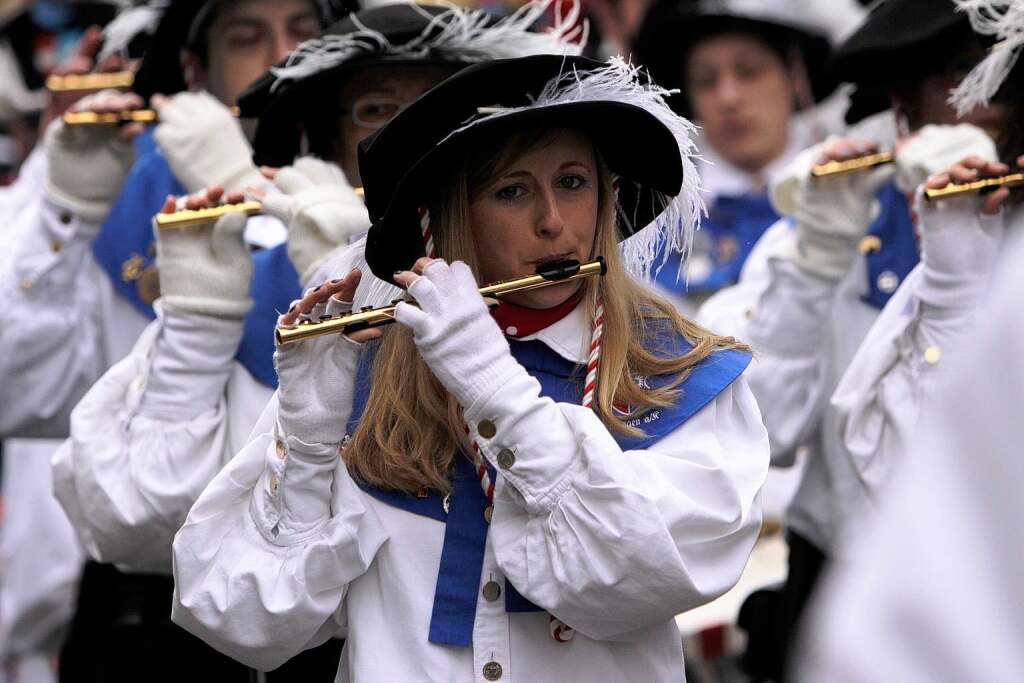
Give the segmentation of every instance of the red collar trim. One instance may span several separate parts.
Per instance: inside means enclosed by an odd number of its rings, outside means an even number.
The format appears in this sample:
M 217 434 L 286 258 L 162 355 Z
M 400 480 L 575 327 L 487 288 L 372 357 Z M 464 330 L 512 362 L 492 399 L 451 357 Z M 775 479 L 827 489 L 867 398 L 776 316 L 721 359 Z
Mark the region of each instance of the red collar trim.
M 566 301 L 552 308 L 544 309 L 533 309 L 505 302 L 490 312 L 506 337 L 520 338 L 534 334 L 550 326 L 564 318 L 575 309 L 582 297 L 582 293 L 578 292 Z

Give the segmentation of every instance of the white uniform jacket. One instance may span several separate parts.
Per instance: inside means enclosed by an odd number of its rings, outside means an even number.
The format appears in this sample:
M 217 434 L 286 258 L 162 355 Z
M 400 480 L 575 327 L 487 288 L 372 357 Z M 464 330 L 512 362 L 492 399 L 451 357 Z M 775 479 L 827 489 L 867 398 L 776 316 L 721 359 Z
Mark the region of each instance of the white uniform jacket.
M 688 420 L 644 451 L 623 451 L 591 410 L 539 397 L 539 382 L 528 376 L 501 386 L 466 412 L 469 425 L 490 421 L 497 427 L 490 439 L 474 434 L 488 460 L 504 447 L 516 448 L 515 462 L 499 476 L 478 580 L 469 585 L 471 647 L 439 645 L 428 639 L 436 588 L 448 590 L 439 580 L 447 524 L 387 503 L 355 484 L 340 458 L 313 463 L 276 424 L 276 399 L 267 407 L 249 444 L 217 475 L 199 499 L 173 542 L 176 590 L 172 619 L 219 649 L 257 668 L 270 669 L 335 634 L 347 637 L 338 681 L 418 680 L 455 681 L 621 680 L 676 681 L 683 679 L 681 638 L 672 616 L 719 596 L 736 582 L 754 545 L 761 519 L 759 492 L 768 467 L 767 438 L 754 397 L 740 376 Z M 581 308 L 533 337 L 571 363 L 587 362 L 589 324 Z M 507 613 L 508 586 L 578 631 L 570 643 L 555 642 L 544 612 Z
M 55 491 L 93 560 L 115 564 L 126 570 L 171 573 L 171 541 L 198 496 L 224 464 L 247 443 L 252 428 L 274 392 L 258 381 L 234 358 L 243 333 L 243 322 L 184 312 L 156 302 L 157 319 L 150 324 L 128 356 L 113 366 L 85 395 L 71 414 L 71 436 L 53 457 Z M 338 253 L 324 268 L 335 274 L 361 265 L 362 241 Z M 372 279 L 366 276 L 356 298 L 359 305 L 390 301 L 399 290 L 390 287 L 382 294 L 367 293 Z
M 884 308 L 832 396 L 832 410 L 837 414 L 841 437 L 852 466 L 870 499 L 874 497 L 890 478 L 895 463 L 904 460 L 917 437 L 923 407 L 935 399 L 936 388 L 943 379 L 953 357 L 968 349 L 976 323 L 976 312 L 990 284 L 997 258 L 1004 252 L 1004 235 L 1018 235 L 1024 226 L 1024 212 L 1018 207 L 991 219 L 998 234 L 981 235 L 967 226 L 951 224 L 959 214 L 937 211 L 924 214 L 921 229 L 937 231 L 952 241 L 945 248 L 960 254 L 962 267 L 949 274 L 929 267 L 927 254 Z M 986 249 L 977 249 L 984 240 L 995 241 Z

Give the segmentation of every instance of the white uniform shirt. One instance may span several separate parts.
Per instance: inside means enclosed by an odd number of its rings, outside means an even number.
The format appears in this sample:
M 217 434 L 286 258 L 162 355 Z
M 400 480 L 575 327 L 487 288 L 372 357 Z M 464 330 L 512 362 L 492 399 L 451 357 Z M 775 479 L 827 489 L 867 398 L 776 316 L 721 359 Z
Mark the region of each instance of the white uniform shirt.
M 270 669 L 337 633 L 347 638 L 337 681 L 417 680 L 476 681 L 601 680 L 678 681 L 684 678 L 680 635 L 672 617 L 722 594 L 737 581 L 756 538 L 761 519 L 758 493 L 768 468 L 767 439 L 755 402 L 742 376 L 679 428 L 645 451 L 622 451 L 591 410 L 538 398 L 539 384 L 529 376 L 504 385 L 466 412 L 469 425 L 488 418 L 498 427 L 492 439 L 475 436 L 489 459 L 504 445 L 517 445 L 516 464 L 499 476 L 479 587 L 508 578 L 527 598 L 578 630 L 568 645 L 552 640 L 547 613 L 505 613 L 504 600 L 478 599 L 471 649 L 429 643 L 428 631 L 446 524 L 387 505 L 356 486 L 339 458 L 311 462 L 300 453 L 293 437 L 277 434 L 275 399 L 261 418 L 252 440 L 217 476 L 197 502 L 174 542 L 176 588 L 173 619 L 217 648 L 257 668 Z M 581 309 L 535 336 L 559 354 L 576 363 L 586 361 L 589 324 Z M 314 523 L 307 522 L 310 509 L 323 511 Z
M 1024 422 L 1020 418 L 1024 381 L 1024 330 L 1019 305 L 1024 296 L 1024 244 L 1019 241 L 1008 252 L 1007 261 L 996 281 L 991 304 L 981 309 L 956 366 L 940 382 L 910 449 L 912 456 L 894 463 L 892 480 L 880 490 L 878 514 L 869 519 L 844 561 L 825 577 L 820 599 L 813 605 L 805 633 L 808 637 L 797 660 L 799 680 L 862 683 L 898 681 L 912 683 L 1024 680 L 1024 609 L 1024 555 L 1024 501 L 1020 489 L 1024 467 L 1019 451 L 1024 440 Z
M 92 245 L 101 224 L 83 220 L 43 192 L 41 180 L 32 193 L 22 197 L 13 216 L 13 225 L 0 233 L 0 339 L 6 351 L 0 359 L 0 436 L 66 437 L 71 409 L 108 368 L 127 354 L 150 321 L 117 292 L 93 256 Z M 263 216 L 252 231 L 251 243 L 268 247 L 284 239 L 284 228 L 277 220 Z M 46 173 L 44 157 L 36 169 L 42 178 Z M 277 224 L 277 229 L 266 230 L 264 223 Z

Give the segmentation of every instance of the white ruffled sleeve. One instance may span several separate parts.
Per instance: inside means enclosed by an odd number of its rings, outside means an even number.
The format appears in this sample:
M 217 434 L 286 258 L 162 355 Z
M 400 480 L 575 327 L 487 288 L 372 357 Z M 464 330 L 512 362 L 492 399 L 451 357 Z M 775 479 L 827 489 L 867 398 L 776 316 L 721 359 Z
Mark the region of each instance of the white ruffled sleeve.
M 782 219 L 764 234 L 745 265 L 740 282 L 716 294 L 703 305 L 696 318 L 701 324 L 721 334 L 731 335 L 751 345 L 755 358 L 744 375 L 760 405 L 771 443 L 772 465 L 792 466 L 798 448 L 810 439 L 818 423 L 826 396 L 828 319 L 840 281 L 812 274 L 800 268 L 791 257 L 796 246 L 796 232 L 788 220 Z
M 56 492 L 93 558 L 138 571 L 170 573 L 170 543 L 199 494 L 240 445 L 237 434 L 248 434 L 262 406 L 258 397 L 271 395 L 232 360 L 242 334 L 242 322 L 176 311 L 157 302 L 158 319 L 149 326 L 130 355 L 108 370 L 72 412 L 71 436 L 54 459 Z M 240 374 L 250 396 L 229 397 L 225 390 L 232 373 Z
M 743 378 L 737 380 L 695 416 L 646 450 L 623 451 L 591 410 L 539 397 L 539 383 L 524 372 L 466 410 L 466 418 L 483 453 L 498 469 L 495 505 L 490 534 L 498 565 L 521 594 L 587 636 L 596 639 L 624 639 L 637 629 L 671 620 L 677 614 L 707 602 L 728 590 L 739 578 L 762 523 L 759 493 L 769 467 L 768 440 L 756 403 Z
M 350 583 L 366 572 L 387 535 L 375 512 L 362 503 L 362 495 L 334 448 L 332 454 L 281 433 L 277 424 L 278 403 L 275 395 L 257 424 L 249 444 L 222 469 L 199 498 L 174 541 L 175 594 L 171 619 L 218 649 L 257 669 L 272 670 L 305 649 L 316 646 L 346 629 L 343 601 Z
M 977 308 L 987 291 L 1002 242 L 1004 215 L 974 217 L 958 207 L 939 206 L 922 215 L 922 229 L 937 232 L 947 253 L 961 254 L 956 263 L 947 265 L 925 253 L 922 262 L 913 270 L 887 304 L 860 347 L 830 399 L 839 419 L 841 439 L 863 486 L 874 496 L 891 478 L 894 465 L 905 457 L 917 434 L 923 406 L 934 398 L 937 385 L 944 381 L 952 359 L 968 351 Z M 983 226 L 981 230 L 969 230 L 971 222 Z M 1009 217 L 1019 221 L 1022 216 L 1018 211 Z
M 22 197 L 18 206 L 11 207 L 13 224 L 0 234 L 0 337 L 5 351 L 0 357 L 0 436 L 66 437 L 70 410 L 105 369 L 100 317 L 105 276 L 94 262 L 90 247 L 100 225 L 85 221 L 54 200 L 40 193 Z

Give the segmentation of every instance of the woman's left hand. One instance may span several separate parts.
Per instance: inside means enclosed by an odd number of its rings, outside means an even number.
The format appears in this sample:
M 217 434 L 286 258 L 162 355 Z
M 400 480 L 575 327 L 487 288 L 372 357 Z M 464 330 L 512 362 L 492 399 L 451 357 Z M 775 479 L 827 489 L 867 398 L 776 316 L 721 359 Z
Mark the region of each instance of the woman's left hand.
M 415 299 L 419 307 L 403 302 L 397 305 L 395 316 L 398 322 L 412 329 L 416 345 L 421 355 L 434 374 L 467 411 L 479 399 L 489 397 L 498 385 L 521 367 L 511 355 L 509 346 L 478 290 L 478 284 L 466 263 L 457 261 L 449 265 L 444 260 L 423 258 L 416 262 L 412 270 L 395 274 L 395 281 L 404 286 Z

